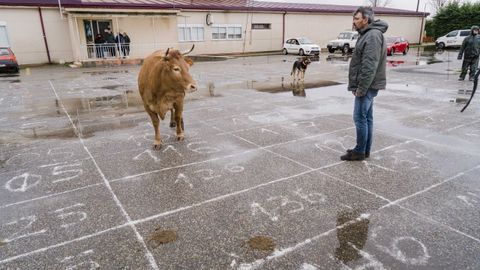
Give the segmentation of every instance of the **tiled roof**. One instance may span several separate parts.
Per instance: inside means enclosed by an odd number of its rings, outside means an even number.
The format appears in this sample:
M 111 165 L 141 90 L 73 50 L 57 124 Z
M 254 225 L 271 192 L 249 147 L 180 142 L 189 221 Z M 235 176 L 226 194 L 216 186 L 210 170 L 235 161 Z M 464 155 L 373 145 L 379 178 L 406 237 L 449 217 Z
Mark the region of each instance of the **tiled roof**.
M 60 0 L 62 7 L 91 8 L 118 8 L 123 9 L 127 8 L 146 9 L 156 8 L 163 9 L 191 9 L 214 10 L 237 10 L 266 11 L 329 13 L 353 13 L 358 6 L 294 3 L 267 2 L 250 0 Z M 58 0 L 0 0 L 0 5 L 21 6 L 58 6 Z M 389 8 L 377 7 L 374 13 L 381 14 L 406 15 L 423 16 L 422 12 Z

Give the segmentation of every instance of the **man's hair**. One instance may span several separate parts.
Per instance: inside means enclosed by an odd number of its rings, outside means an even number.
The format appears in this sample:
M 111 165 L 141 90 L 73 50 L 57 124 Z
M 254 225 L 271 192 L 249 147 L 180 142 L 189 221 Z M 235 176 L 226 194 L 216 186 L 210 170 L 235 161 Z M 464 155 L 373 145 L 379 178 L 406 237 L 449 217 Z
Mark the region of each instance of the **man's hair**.
M 374 12 L 372 8 L 367 6 L 360 6 L 354 13 L 354 17 L 357 13 L 361 13 L 363 18 L 367 18 L 369 24 L 373 22 L 374 20 Z

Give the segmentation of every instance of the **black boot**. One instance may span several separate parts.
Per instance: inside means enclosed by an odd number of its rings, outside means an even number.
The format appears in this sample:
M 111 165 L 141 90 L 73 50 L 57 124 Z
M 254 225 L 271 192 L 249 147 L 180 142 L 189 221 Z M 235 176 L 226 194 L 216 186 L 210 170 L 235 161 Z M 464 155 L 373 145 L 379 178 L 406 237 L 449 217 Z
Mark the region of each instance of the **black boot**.
M 365 154 L 358 153 L 353 151 L 347 151 L 347 153 L 345 155 L 341 156 L 341 160 L 348 161 L 361 161 L 365 159 Z
M 365 154 L 365 158 L 369 158 L 370 154 L 371 153 L 367 152 Z M 347 149 L 347 153 L 351 152 L 354 150 L 352 149 Z

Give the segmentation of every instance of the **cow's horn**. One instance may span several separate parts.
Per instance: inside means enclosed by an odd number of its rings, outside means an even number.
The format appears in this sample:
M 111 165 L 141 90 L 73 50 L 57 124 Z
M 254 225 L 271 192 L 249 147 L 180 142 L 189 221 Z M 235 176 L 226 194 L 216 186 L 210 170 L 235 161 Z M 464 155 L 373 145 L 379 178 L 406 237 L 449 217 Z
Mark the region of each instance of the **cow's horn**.
M 167 48 L 167 50 L 165 54 L 165 58 L 166 56 L 167 58 L 169 51 L 170 48 Z
M 191 49 L 187 51 L 183 52 L 182 51 L 182 55 L 186 55 L 193 51 L 193 50 L 195 46 L 194 44 L 193 44 Z

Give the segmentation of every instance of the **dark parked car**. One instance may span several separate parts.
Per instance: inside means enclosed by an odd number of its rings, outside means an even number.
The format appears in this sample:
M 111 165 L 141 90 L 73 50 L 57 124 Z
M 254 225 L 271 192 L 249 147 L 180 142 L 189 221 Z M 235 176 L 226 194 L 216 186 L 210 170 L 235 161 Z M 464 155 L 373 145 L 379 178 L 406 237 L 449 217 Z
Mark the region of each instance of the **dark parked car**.
M 402 37 L 388 37 L 386 38 L 387 46 L 387 55 L 393 55 L 396 53 L 403 53 L 405 56 L 408 52 L 409 48 L 409 42 Z
M 10 48 L 6 47 L 0 47 L 0 71 L 8 71 L 18 73 L 19 71 L 19 67 L 15 56 L 13 52 Z

